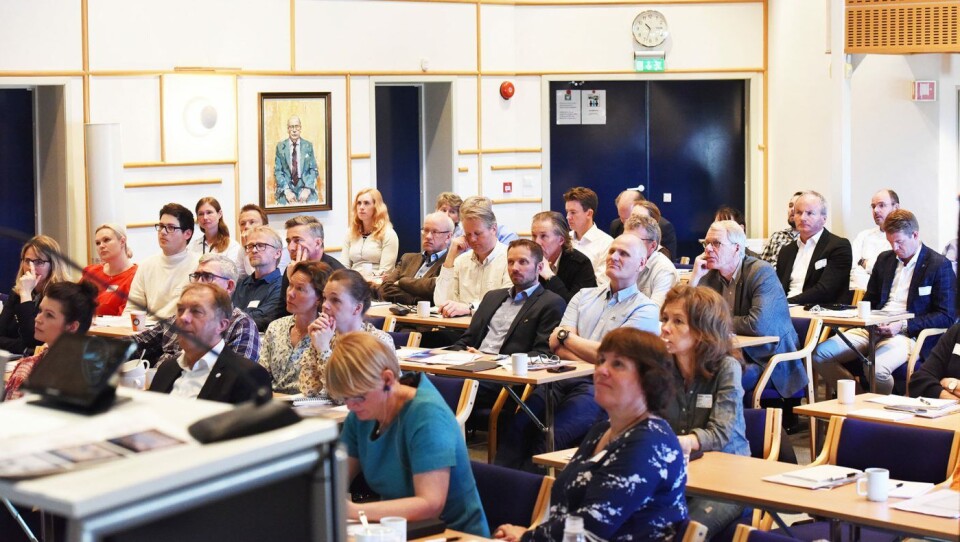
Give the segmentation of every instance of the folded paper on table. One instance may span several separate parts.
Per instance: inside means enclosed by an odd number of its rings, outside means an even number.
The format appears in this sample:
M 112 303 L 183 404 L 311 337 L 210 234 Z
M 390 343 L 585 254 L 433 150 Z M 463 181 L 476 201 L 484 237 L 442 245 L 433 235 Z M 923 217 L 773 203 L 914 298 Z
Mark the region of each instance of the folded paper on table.
M 764 477 L 764 481 L 812 489 L 830 488 L 851 483 L 862 474 L 861 470 L 832 465 L 821 465 L 819 466 L 806 468 L 775 475 Z
M 930 493 L 893 505 L 892 508 L 907 511 L 929 515 L 948 518 L 960 518 L 960 491 L 945 489 Z
M 875 419 L 894 421 L 901 421 L 913 417 L 913 413 L 869 408 L 864 408 L 852 411 L 848 413 L 848 416 Z

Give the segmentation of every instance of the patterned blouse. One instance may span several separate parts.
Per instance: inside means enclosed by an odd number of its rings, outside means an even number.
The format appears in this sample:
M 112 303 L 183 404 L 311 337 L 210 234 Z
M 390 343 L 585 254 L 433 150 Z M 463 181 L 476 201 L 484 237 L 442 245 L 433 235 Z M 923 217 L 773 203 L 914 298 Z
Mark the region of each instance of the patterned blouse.
M 6 387 L 4 391 L 4 400 L 9 400 L 18 399 L 24 395 L 20 388 L 24 381 L 28 378 L 37 362 L 44 357 L 49 350 L 45 347 L 40 353 L 33 356 L 23 358 L 18 362 L 13 371 L 7 378 Z
M 326 379 L 325 368 L 336 346 L 339 332 L 335 332 L 331 340 L 329 350 L 318 354 L 314 348 L 308 348 L 312 355 L 306 356 L 300 364 L 299 377 L 299 392 L 311 397 L 320 395 L 325 389 Z M 387 333 L 375 327 L 368 322 L 364 322 L 359 331 L 370 333 L 393 350 L 395 346 L 392 337 Z M 306 337 L 307 345 L 310 345 L 309 337 Z
M 650 417 L 637 424 L 609 443 L 603 451 L 594 455 L 594 450 L 609 426 L 609 421 L 601 422 L 592 428 L 565 469 L 559 474 L 552 490 L 549 519 L 523 535 L 522 542 L 562 540 L 565 520 L 568 515 L 582 516 L 587 531 L 607 541 L 673 541 L 681 521 L 687 518 L 685 499 L 686 470 L 681 449 L 677 437 L 663 419 Z

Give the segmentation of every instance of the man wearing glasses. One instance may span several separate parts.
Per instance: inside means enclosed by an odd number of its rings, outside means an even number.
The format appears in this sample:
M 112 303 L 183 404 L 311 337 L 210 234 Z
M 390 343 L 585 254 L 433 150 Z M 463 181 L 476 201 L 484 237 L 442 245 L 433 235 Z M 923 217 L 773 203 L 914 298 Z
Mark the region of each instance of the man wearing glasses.
M 280 237 L 273 229 L 266 226 L 257 226 L 247 233 L 244 248 L 250 264 L 254 272 L 240 279 L 232 296 L 233 305 L 247 313 L 256 323 L 257 327 L 261 332 L 265 331 L 270 322 L 279 317 L 281 299 L 280 294 L 282 282 L 282 275 L 278 267 L 282 249 L 282 243 Z
M 155 326 L 132 336 L 138 346 L 138 354 L 150 361 L 154 367 L 169 361 L 175 364 L 182 351 L 179 334 L 173 327 L 174 316 L 161 321 Z M 226 347 L 241 356 L 255 362 L 259 361 L 260 347 L 260 339 L 255 320 L 234 305 L 224 336 Z M 217 253 L 209 253 L 202 256 L 196 270 L 189 275 L 190 283 L 215 284 L 232 295 L 235 289 L 239 272 L 235 263 L 227 256 Z
M 447 255 L 454 229 L 454 223 L 447 214 L 442 212 L 434 212 L 426 216 L 421 234 L 421 252 L 405 254 L 401 256 L 400 263 L 384 276 L 378 292 L 381 299 L 392 302 L 411 305 L 421 301 L 432 301 L 437 279 Z
M 157 318 L 167 318 L 173 316 L 183 287 L 189 282 L 188 276 L 197 267 L 198 255 L 186 250 L 193 234 L 194 218 L 190 210 L 176 203 L 168 203 L 159 211 L 159 222 L 154 225 L 162 253 L 152 256 L 141 262 L 132 283 L 124 314 L 145 307 L 148 315 Z

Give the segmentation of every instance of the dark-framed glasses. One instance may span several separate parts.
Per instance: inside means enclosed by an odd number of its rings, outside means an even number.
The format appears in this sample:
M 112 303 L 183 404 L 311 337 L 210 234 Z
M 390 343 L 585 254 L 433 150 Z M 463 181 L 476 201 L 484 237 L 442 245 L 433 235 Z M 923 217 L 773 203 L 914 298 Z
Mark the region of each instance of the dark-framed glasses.
M 176 231 L 182 231 L 185 229 L 181 227 L 169 224 L 158 223 L 154 225 L 156 231 L 160 232 L 161 231 L 166 232 L 164 233 L 170 234 Z
M 50 262 L 50 260 L 39 259 L 22 258 L 22 262 L 29 265 L 32 264 L 36 267 L 39 266 L 48 265 Z
M 269 248 L 277 249 L 278 247 L 271 244 L 265 243 L 249 243 L 243 246 L 246 252 L 262 252 Z
M 194 283 L 212 283 L 216 279 L 221 279 L 227 281 L 231 280 L 229 278 L 219 275 L 207 272 L 197 272 L 189 274 L 190 281 Z

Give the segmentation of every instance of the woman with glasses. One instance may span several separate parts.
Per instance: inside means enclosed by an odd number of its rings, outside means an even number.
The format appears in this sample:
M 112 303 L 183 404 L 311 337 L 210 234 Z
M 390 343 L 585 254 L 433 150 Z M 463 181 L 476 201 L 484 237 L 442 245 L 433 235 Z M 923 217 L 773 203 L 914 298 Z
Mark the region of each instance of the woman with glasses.
M 60 258 L 61 250 L 56 240 L 43 234 L 30 239 L 22 248 L 20 256 L 20 267 L 12 290 L 0 313 L 0 349 L 22 355 L 28 348 L 30 354 L 40 343 L 34 337 L 34 323 L 38 308 L 48 286 L 60 282 L 69 280 L 64 263 Z
M 304 365 L 316 365 L 320 353 L 312 346 L 309 328 L 317 318 L 323 301 L 323 292 L 330 276 L 330 267 L 322 262 L 299 262 L 294 265 L 286 295 L 286 308 L 290 315 L 275 320 L 268 326 L 262 343 L 259 362 L 271 375 L 273 390 L 278 393 L 291 394 L 299 393 L 298 384 Z
M 671 374 L 677 393 L 662 414 L 677 434 L 684 453 L 715 451 L 739 455 L 750 455 L 750 448 L 745 436 L 743 409 L 742 367 L 732 342 L 733 328 L 729 307 L 718 292 L 708 288 L 677 285 L 668 292 L 661 310 L 661 338 L 672 357 Z M 688 497 L 687 502 L 691 519 L 707 526 L 709 537 L 713 537 L 741 515 L 742 507 L 698 497 Z
M 305 360 L 300 371 L 299 392 L 309 396 L 319 396 L 325 389 L 325 368 L 337 346 L 340 337 L 345 334 L 356 331 L 367 333 L 392 349 L 395 347 L 392 337 L 387 333 L 364 321 L 364 317 L 371 304 L 372 291 L 366 281 L 357 271 L 345 269 L 332 272 L 323 290 L 321 314 L 310 324 L 309 330 L 312 346 L 317 355 Z
M 229 229 L 224 220 L 222 210 L 218 200 L 212 197 L 203 197 L 197 203 L 195 207 L 197 225 L 200 231 L 195 240 L 190 245 L 190 250 L 198 255 L 202 255 L 211 252 L 224 254 L 236 263 L 239 270 L 244 270 L 245 255 L 241 246 L 238 242 L 230 237 Z
M 398 258 L 399 244 L 398 237 L 391 224 L 387 207 L 384 203 L 380 192 L 372 187 L 359 191 L 354 200 L 352 221 L 343 246 L 343 263 L 347 268 L 359 271 L 368 279 L 381 276 L 393 269 Z
M 386 516 L 403 516 L 410 522 L 440 517 L 449 528 L 482 537 L 488 537 L 489 533 L 464 440 L 451 410 L 437 390 L 421 373 L 410 372 L 401 379 L 399 365 L 394 348 L 366 333 L 355 332 L 342 335 L 326 369 L 330 397 L 346 403 L 350 412 L 344 424 L 340 440 L 346 445 L 348 456 L 348 483 L 362 472 L 368 485 L 381 497 L 381 501 L 360 504 L 347 500 L 347 514 L 349 519 L 359 519 L 361 512 L 375 522 Z
M 34 323 L 34 339 L 40 344 L 52 345 L 64 333 L 85 334 L 90 327 L 94 314 L 98 289 L 96 285 L 86 281 L 75 283 L 66 281 L 49 284 L 39 306 L 39 310 Z M 8 379 L 4 392 L 5 400 L 18 399 L 22 394 L 19 389 L 23 382 L 27 379 L 36 363 L 49 351 L 45 349 L 39 354 L 21 359 Z
M 662 416 L 674 394 L 668 369 L 670 361 L 662 342 L 653 334 L 628 327 L 615 329 L 604 336 L 598 350 L 598 360 L 593 377 L 595 384 L 595 400 L 606 412 L 608 419 L 596 424 L 588 433 L 564 470 L 560 472 L 551 492 L 549 519 L 529 531 L 525 526 L 503 525 L 494 532 L 494 537 L 512 541 L 554 541 L 562 539 L 566 517 L 577 516 L 582 517 L 585 530 L 604 541 L 673 541 L 677 536 L 680 524 L 687 516 L 684 500 L 686 469 L 677 436 Z
M 100 262 L 83 268 L 82 278 L 90 281 L 98 287 L 98 292 L 96 316 L 107 315 L 121 315 L 125 307 L 132 282 L 138 267 L 131 262 L 132 252 L 127 243 L 126 229 L 119 225 L 107 223 L 99 226 L 95 232 L 95 244 Z

